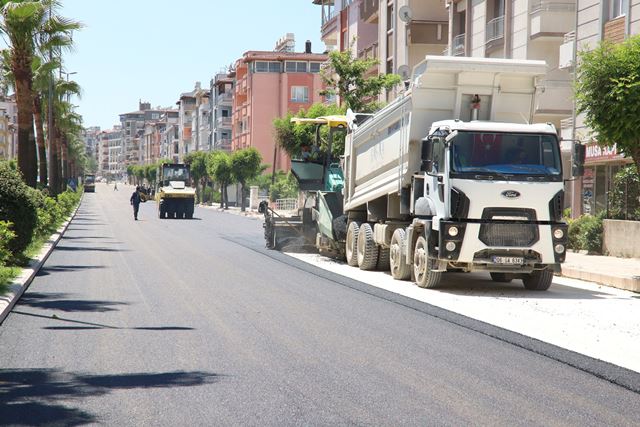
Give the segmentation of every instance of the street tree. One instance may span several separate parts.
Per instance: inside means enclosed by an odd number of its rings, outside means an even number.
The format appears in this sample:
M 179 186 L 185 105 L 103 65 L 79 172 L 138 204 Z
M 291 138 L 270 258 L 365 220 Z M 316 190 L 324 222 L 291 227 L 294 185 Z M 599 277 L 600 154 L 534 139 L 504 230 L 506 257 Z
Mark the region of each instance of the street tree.
M 637 171 L 640 171 L 640 35 L 629 38 L 621 44 L 603 42 L 593 50 L 580 52 L 575 91 L 578 112 L 585 114 L 585 123 L 593 132 L 601 146 L 610 147 L 615 144 L 619 152 L 633 160 Z
M 204 187 L 206 183 L 207 175 L 206 159 L 209 153 L 202 151 L 191 151 L 185 158 L 185 163 L 189 163 L 191 175 L 194 180 L 196 187 L 196 192 L 198 195 L 198 200 L 203 203 Z
M 250 147 L 245 149 L 239 150 L 234 152 L 231 158 L 232 170 L 232 175 L 237 182 L 241 184 L 241 211 L 246 211 L 245 202 L 246 186 L 247 182 L 263 172 L 266 168 L 266 166 L 262 165 L 262 157 L 256 148 Z
M 220 186 L 220 208 L 228 209 L 228 200 L 227 187 L 231 184 L 233 179 L 231 157 L 226 151 L 213 151 L 207 156 L 206 163 L 207 172 L 210 178 Z
M 289 156 L 293 158 L 301 156 L 301 151 L 303 146 L 313 147 L 316 142 L 315 130 L 316 126 L 312 124 L 295 124 L 291 122 L 291 117 L 310 118 L 316 118 L 321 116 L 336 115 L 341 115 L 345 113 L 344 108 L 334 105 L 329 105 L 321 103 L 317 103 L 310 106 L 308 110 L 301 109 L 297 114 L 289 113 L 284 117 L 274 119 L 273 123 L 276 143 L 285 150 Z M 341 155 L 344 151 L 344 137 L 338 141 L 334 141 L 332 148 L 332 152 L 336 155 Z M 326 152 L 326 139 L 328 131 L 328 127 L 324 126 L 321 129 L 321 147 L 318 147 L 319 150 Z
M 399 75 L 393 74 L 380 74 L 373 76 L 366 76 L 370 69 L 380 62 L 374 58 L 354 58 L 351 49 L 343 51 L 332 50 L 329 54 L 328 67 L 323 70 L 321 75 L 326 85 L 324 95 L 335 95 L 339 97 L 341 106 L 356 112 L 373 112 L 380 108 L 377 98 L 383 89 L 389 90 L 402 81 Z
M 10 60 L 10 67 L 14 78 L 18 121 L 18 168 L 23 172 L 25 181 L 28 185 L 35 187 L 38 173 L 35 135 L 33 125 L 33 60 L 38 50 L 45 50 L 55 37 L 67 37 L 71 31 L 79 29 L 81 24 L 61 17 L 53 12 L 58 8 L 58 2 L 54 0 L 30 1 L 13 1 L 1 0 L 0 4 L 1 8 L 0 31 L 6 35 Z

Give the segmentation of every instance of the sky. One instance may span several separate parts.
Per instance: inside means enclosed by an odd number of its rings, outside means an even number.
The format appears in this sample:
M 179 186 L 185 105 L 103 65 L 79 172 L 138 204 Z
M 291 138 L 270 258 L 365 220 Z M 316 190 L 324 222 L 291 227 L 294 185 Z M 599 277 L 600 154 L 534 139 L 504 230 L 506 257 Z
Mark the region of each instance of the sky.
M 306 39 L 312 41 L 312 51 L 318 53 L 325 51 L 320 39 L 321 7 L 313 4 L 311 0 L 181 0 L 62 0 L 61 15 L 81 22 L 85 28 L 73 33 L 74 51 L 63 55 L 65 72 L 72 73 L 67 77 L 79 83 L 82 89 L 82 98 L 72 100 L 83 119 L 85 127 L 96 126 L 106 130 L 119 123 L 119 114 L 136 111 L 140 100 L 150 103 L 152 107 L 174 107 L 181 93 L 193 90 L 196 81 L 200 81 L 203 88 L 209 88 L 210 79 L 249 50 L 273 50 L 277 40 L 287 33 L 295 33 L 296 51 L 303 51 Z

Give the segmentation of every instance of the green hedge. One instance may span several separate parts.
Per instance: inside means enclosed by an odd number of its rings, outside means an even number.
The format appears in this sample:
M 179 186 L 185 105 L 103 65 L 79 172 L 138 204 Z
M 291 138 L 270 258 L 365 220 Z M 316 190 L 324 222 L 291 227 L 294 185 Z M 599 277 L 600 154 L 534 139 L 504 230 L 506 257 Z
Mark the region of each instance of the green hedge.
M 0 221 L 0 267 L 4 266 L 6 261 L 8 260 L 11 255 L 11 253 L 8 247 L 8 243 L 15 237 L 15 233 L 11 229 L 12 223 L 5 221 Z
M 0 221 L 7 221 L 13 223 L 13 230 L 16 234 L 15 238 L 8 242 L 7 246 L 11 253 L 15 254 L 22 253 L 32 241 L 38 220 L 37 215 L 37 210 L 33 195 L 35 190 L 27 186 L 23 181 L 20 172 L 11 167 L 10 163 L 5 161 L 0 161 Z
M 569 248 L 576 250 L 586 250 L 590 253 L 595 254 L 602 254 L 603 215 L 591 216 L 593 215 L 581 215 L 583 216 L 569 222 L 568 241 Z

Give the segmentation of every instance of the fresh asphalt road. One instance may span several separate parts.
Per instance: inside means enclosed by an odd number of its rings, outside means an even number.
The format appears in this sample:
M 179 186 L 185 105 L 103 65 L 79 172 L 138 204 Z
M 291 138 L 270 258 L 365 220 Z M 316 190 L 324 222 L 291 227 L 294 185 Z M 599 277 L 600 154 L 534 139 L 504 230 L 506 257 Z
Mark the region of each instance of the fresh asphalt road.
M 194 220 L 158 220 L 153 203 L 141 204 L 140 221 L 134 221 L 128 201 L 132 187 L 121 186 L 119 191 L 100 183 L 95 194 L 86 194 L 78 212 L 46 264 L 0 328 L 0 425 L 75 425 L 93 423 L 112 425 L 511 425 L 637 425 L 640 415 L 640 395 L 632 388 L 621 386 L 545 355 L 545 345 L 537 353 L 503 339 L 500 329 L 479 323 L 469 326 L 468 319 L 310 266 L 279 253 L 263 249 L 261 221 L 197 208 Z M 611 377 L 626 374 L 612 370 Z

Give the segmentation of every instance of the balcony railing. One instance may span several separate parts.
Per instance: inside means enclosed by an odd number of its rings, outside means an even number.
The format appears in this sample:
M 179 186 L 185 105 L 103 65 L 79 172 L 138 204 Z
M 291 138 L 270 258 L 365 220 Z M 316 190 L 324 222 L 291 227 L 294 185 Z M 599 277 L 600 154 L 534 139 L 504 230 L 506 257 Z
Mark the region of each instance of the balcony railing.
M 219 104 L 226 101 L 231 101 L 232 99 L 232 93 L 230 92 L 224 92 L 226 93 L 219 94 L 216 98 L 216 104 Z
M 493 41 L 498 40 L 504 37 L 504 14 L 491 20 L 487 23 L 486 30 L 486 43 L 489 43 Z
M 453 50 L 452 55 L 455 56 L 463 56 L 465 53 L 465 39 L 466 35 L 467 34 L 463 33 L 458 35 L 453 38 Z
M 540 0 L 532 3 L 530 10 L 531 14 L 548 11 L 555 12 L 571 12 L 575 11 L 576 6 L 575 2 L 559 2 L 551 0 Z
M 231 117 L 226 116 L 228 117 L 221 116 L 216 118 L 216 125 L 217 127 L 221 127 L 225 126 L 226 127 L 230 127 L 232 122 Z

